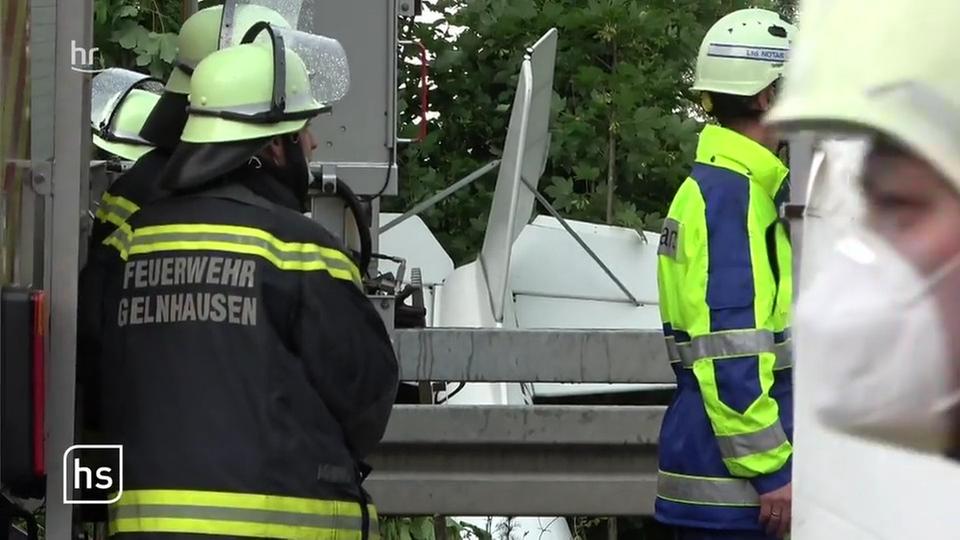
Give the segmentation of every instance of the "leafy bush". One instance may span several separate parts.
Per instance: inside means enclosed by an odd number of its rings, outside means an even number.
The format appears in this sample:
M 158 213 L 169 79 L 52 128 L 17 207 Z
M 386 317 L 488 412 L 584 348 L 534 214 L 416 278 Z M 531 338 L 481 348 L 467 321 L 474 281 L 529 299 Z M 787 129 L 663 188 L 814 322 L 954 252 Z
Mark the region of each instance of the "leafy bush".
M 94 10 L 94 38 L 105 67 L 122 67 L 148 73 L 164 80 L 171 70 L 177 54 L 177 33 L 181 24 L 182 4 L 179 0 L 96 0 Z

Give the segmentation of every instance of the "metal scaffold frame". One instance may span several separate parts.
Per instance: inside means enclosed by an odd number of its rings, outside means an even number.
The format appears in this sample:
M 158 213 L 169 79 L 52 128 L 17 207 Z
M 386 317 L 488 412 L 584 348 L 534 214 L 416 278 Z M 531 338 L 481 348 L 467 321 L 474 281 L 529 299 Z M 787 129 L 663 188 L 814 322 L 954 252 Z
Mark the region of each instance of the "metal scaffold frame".
M 76 345 L 78 272 L 64 270 L 77 268 L 80 254 L 81 192 L 89 183 L 90 145 L 89 133 L 89 76 L 74 71 L 74 50 L 90 51 L 92 46 L 92 0 L 30 0 L 31 24 L 32 113 L 31 117 L 33 176 L 33 202 L 40 204 L 26 206 L 44 217 L 42 235 L 33 229 L 30 217 L 26 216 L 24 231 L 34 233 L 24 237 L 25 257 L 21 258 L 21 280 L 40 286 L 34 279 L 40 275 L 49 301 L 46 363 L 45 428 L 46 506 L 45 533 L 49 539 L 68 539 L 73 535 L 73 507 L 63 504 L 64 452 L 74 443 L 75 423 Z M 34 248 L 42 248 L 42 275 L 34 265 Z

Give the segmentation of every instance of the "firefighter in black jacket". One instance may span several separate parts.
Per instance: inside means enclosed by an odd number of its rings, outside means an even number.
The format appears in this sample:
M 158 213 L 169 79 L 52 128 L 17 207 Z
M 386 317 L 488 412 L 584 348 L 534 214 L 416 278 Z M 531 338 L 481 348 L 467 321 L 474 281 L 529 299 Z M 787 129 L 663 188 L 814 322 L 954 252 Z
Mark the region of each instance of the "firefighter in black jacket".
M 290 26 L 284 17 L 272 9 L 255 3 L 237 5 L 236 0 L 231 0 L 226 14 L 223 6 L 215 6 L 198 11 L 185 21 L 178 36 L 178 54 L 175 66 L 152 110 L 142 123 L 138 134 L 117 133 L 120 114 L 112 115 L 108 109 L 113 95 L 122 95 L 127 88 L 145 87 L 155 79 L 123 70 L 112 69 L 94 78 L 92 85 L 92 119 L 95 131 L 94 143 L 101 147 L 100 139 L 115 143 L 139 143 L 138 156 L 127 152 L 121 156 L 135 161 L 132 167 L 117 178 L 108 188 L 101 198 L 88 242 L 88 261 L 105 258 L 103 241 L 141 208 L 170 196 L 170 192 L 160 184 L 160 175 L 178 144 L 187 119 L 187 109 L 191 75 L 199 62 L 218 49 L 221 41 L 238 44 L 243 33 L 262 20 L 283 28 Z M 86 264 L 80 275 L 79 290 L 78 337 L 79 385 L 83 403 L 82 422 L 88 433 L 100 431 L 96 418 L 85 411 L 98 408 L 100 395 L 93 359 L 101 354 L 101 318 L 91 310 L 102 295 L 103 278 L 97 265 Z M 222 40 L 221 27 L 232 27 L 232 35 Z M 264 0 L 245 0 L 256 3 Z
M 110 510 L 110 533 L 122 537 L 167 539 L 193 536 L 307 539 L 372 539 L 378 537 L 376 511 L 360 484 L 367 471 L 363 461 L 383 435 L 398 386 L 398 369 L 389 336 L 375 309 L 362 292 L 360 271 L 341 245 L 326 230 L 301 214 L 307 205 L 308 157 L 315 145 L 306 124 L 345 95 L 349 80 L 345 53 L 336 41 L 272 27 L 263 23 L 246 35 L 250 43 L 217 51 L 199 64 L 192 77 L 189 114 L 181 142 L 163 175 L 163 185 L 176 195 L 141 210 L 104 241 L 113 248 L 113 260 L 97 261 L 108 270 L 103 301 L 103 425 L 106 439 L 124 445 L 124 492 Z

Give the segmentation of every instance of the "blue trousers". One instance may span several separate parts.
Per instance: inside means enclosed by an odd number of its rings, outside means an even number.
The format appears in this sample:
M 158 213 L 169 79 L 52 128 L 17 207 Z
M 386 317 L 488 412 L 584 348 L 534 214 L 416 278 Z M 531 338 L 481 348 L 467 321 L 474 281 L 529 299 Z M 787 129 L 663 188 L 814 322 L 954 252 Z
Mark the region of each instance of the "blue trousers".
M 678 527 L 674 529 L 675 533 L 675 540 L 777 540 L 761 531 L 739 531 L 684 528 Z

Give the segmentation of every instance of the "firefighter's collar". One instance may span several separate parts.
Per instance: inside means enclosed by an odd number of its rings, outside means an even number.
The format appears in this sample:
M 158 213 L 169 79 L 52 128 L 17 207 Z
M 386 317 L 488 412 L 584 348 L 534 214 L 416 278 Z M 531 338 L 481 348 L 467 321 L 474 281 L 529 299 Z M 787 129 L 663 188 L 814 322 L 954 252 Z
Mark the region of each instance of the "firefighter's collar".
M 747 176 L 753 181 L 758 183 L 771 198 L 775 197 L 788 174 L 789 170 L 774 153 L 755 141 L 735 131 L 715 125 L 707 125 L 700 134 L 696 157 L 696 162 L 728 169 Z

